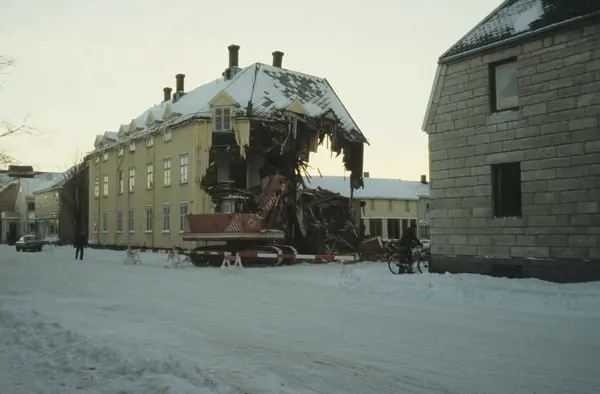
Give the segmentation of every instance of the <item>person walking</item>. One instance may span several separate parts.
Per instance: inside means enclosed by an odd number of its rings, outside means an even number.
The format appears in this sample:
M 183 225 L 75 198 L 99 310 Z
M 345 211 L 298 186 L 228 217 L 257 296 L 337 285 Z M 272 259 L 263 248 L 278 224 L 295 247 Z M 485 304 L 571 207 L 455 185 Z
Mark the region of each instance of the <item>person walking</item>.
M 75 258 L 79 258 L 81 260 L 83 259 L 84 249 L 87 245 L 87 239 L 86 235 L 82 232 L 76 236 L 75 240 L 74 245 L 76 249 L 76 253 Z

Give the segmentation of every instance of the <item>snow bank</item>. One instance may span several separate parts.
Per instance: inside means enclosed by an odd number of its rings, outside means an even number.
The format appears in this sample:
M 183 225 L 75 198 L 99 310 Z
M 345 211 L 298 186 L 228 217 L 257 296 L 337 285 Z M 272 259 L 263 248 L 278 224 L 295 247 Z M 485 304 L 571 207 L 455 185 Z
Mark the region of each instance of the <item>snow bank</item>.
M 123 393 L 134 394 L 163 393 L 167 394 L 212 393 L 217 384 L 209 377 L 191 366 L 183 366 L 174 356 L 167 356 L 162 359 L 128 359 L 117 350 L 94 342 L 55 323 L 46 323 L 38 311 L 11 311 L 0 308 L 0 341 L 4 346 L 0 356 L 2 368 L 0 368 L 0 392 L 19 392 L 19 387 L 26 384 L 29 390 L 34 385 L 39 393 L 68 393 L 83 390 L 90 393 Z M 5 369 L 8 364 L 17 371 L 17 375 Z M 28 370 L 30 375 L 28 379 L 24 379 L 23 375 Z
M 362 263 L 353 268 L 346 267 L 338 283 L 339 286 L 352 290 L 396 296 L 399 301 L 413 301 L 426 302 L 435 300 L 447 303 L 457 303 L 490 308 L 499 308 L 508 310 L 546 314 L 572 315 L 600 317 L 600 283 L 560 284 L 533 279 L 512 279 L 466 274 L 455 275 L 449 274 L 440 275 L 436 274 L 393 275 L 389 272 L 386 263 Z

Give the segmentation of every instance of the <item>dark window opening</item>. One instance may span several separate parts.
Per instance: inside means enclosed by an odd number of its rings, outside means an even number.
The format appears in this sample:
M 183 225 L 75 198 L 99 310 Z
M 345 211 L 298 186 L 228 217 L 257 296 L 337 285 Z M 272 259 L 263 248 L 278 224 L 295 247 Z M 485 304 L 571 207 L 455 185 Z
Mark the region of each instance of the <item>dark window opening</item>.
M 490 100 L 492 112 L 496 112 L 519 109 L 518 94 L 518 68 L 516 58 L 512 58 L 491 65 L 489 78 L 490 84 Z
M 388 234 L 387 238 L 390 239 L 398 239 L 401 237 L 400 224 L 400 219 L 387 219 L 387 230 Z
M 369 219 L 369 232 L 370 236 L 374 237 L 379 236 L 383 236 L 383 232 L 382 219 Z
M 519 162 L 505 163 L 492 165 L 492 186 L 493 208 L 494 217 L 519 217 L 522 215 L 521 198 L 521 171 Z
M 35 209 L 35 203 L 31 202 L 28 202 L 28 207 L 28 211 L 34 211 Z

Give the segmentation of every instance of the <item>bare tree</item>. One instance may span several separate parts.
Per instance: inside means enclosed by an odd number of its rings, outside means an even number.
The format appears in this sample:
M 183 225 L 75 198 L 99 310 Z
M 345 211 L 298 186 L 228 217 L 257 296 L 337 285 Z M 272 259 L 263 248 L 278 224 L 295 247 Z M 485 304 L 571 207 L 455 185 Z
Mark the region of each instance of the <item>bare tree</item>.
M 34 129 L 27 125 L 27 118 L 20 124 L 14 124 L 5 120 L 0 117 L 0 138 L 15 135 L 21 133 L 25 133 L 29 134 L 34 132 Z M 14 59 L 5 55 L 0 55 L 0 75 L 5 74 L 8 69 L 14 64 Z M 4 152 L 0 151 L 0 166 L 12 163 L 18 163 L 18 160 Z
M 65 220 L 69 220 L 73 230 L 72 236 L 82 232 L 87 233 L 88 217 L 88 209 L 89 203 L 88 199 L 89 193 L 89 182 L 88 167 L 84 160 L 79 160 L 63 174 L 63 185 L 59 192 L 60 205 L 61 215 Z

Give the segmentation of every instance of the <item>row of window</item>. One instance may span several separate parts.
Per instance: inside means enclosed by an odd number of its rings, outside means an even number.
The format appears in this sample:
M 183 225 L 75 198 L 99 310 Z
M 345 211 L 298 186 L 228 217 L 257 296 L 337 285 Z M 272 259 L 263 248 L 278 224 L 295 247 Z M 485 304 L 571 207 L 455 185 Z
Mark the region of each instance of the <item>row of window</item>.
M 227 107 L 215 107 L 214 110 L 213 119 L 214 131 L 219 132 L 229 132 L 233 130 L 233 112 L 231 108 Z M 145 139 L 145 146 L 149 148 L 154 146 L 154 137 L 151 135 Z M 171 141 L 172 135 L 170 130 L 166 130 L 164 133 L 164 143 Z M 129 152 L 135 152 L 136 148 L 136 141 L 132 140 L 129 143 Z M 120 157 L 124 155 L 124 145 L 119 145 L 117 149 L 117 155 Z M 102 161 L 108 161 L 108 150 L 104 150 L 102 154 Z M 95 159 L 95 163 L 99 163 L 100 159 L 98 155 Z M 105 149 L 109 146 L 106 144 Z
M 154 136 L 150 136 L 146 138 L 145 147 L 149 148 L 154 146 Z M 129 152 L 136 152 L 136 143 L 133 139 L 129 143 Z M 171 141 L 171 131 L 167 130 L 164 134 L 164 143 Z M 122 157 L 124 154 L 124 145 L 119 145 L 117 149 L 117 156 Z M 102 161 L 108 161 L 108 150 L 104 150 L 102 154 Z M 100 162 L 99 155 L 95 159 L 95 164 Z
M 165 203 L 162 207 L 162 232 L 171 232 L 171 221 L 172 215 L 171 208 L 171 204 Z M 152 205 L 144 207 L 144 218 L 143 227 L 145 232 L 152 232 L 154 229 L 154 214 Z M 186 217 L 188 213 L 188 202 L 181 202 L 179 205 L 179 220 L 178 227 L 180 232 L 185 230 Z M 115 230 L 118 234 L 124 232 L 124 214 L 123 209 L 117 209 L 115 215 Z M 127 230 L 131 233 L 135 233 L 135 207 L 129 207 L 127 214 Z M 104 233 L 108 232 L 109 216 L 108 210 L 102 210 L 101 231 Z M 93 229 L 94 233 L 98 233 L 99 215 L 99 211 L 94 211 Z
M 417 222 L 416 219 L 399 219 L 391 218 L 387 219 L 375 218 L 367 219 L 369 224 L 368 235 L 372 237 L 380 236 L 389 239 L 399 239 L 406 228 L 410 226 L 417 226 Z M 383 220 L 387 220 L 387 234 L 384 234 L 383 224 Z
M 179 173 L 179 183 L 184 184 L 188 182 L 188 154 L 180 154 Z M 163 161 L 163 186 L 167 187 L 171 185 L 171 158 L 165 158 Z M 146 189 L 152 189 L 154 185 L 154 163 L 147 163 L 146 168 Z M 135 183 L 136 171 L 135 167 L 128 168 L 128 181 L 127 185 L 129 193 L 135 191 Z M 117 192 L 121 195 L 124 191 L 124 170 L 119 170 L 117 174 Z M 103 175 L 103 196 L 108 196 L 109 192 L 109 175 Z M 94 188 L 94 196 L 99 198 L 100 186 L 100 176 L 96 174 Z

